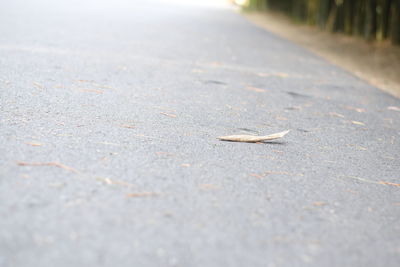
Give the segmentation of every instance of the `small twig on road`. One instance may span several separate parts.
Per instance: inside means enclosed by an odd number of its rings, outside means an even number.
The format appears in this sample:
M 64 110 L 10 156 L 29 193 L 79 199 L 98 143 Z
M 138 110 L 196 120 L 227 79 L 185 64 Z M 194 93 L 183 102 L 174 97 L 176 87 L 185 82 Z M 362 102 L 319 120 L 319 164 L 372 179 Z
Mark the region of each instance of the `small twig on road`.
M 41 146 L 44 144 L 37 142 L 33 141 L 31 142 L 26 142 L 25 144 L 33 146 Z
M 399 183 L 395 183 L 383 181 L 375 181 L 359 177 L 355 176 L 340 176 L 342 177 L 349 178 L 361 181 L 362 182 L 376 184 L 385 185 L 396 186 L 400 187 L 400 185 Z
M 121 124 L 120 127 L 132 129 L 136 128 L 135 127 L 135 126 L 130 124 Z
M 79 171 L 73 168 L 57 162 L 24 162 L 20 161 L 16 163 L 20 166 L 53 166 L 67 170 L 75 173 L 79 173 Z
M 398 183 L 384 182 L 386 181 L 380 181 L 379 184 L 389 185 L 394 186 L 399 186 L 400 188 L 400 184 Z

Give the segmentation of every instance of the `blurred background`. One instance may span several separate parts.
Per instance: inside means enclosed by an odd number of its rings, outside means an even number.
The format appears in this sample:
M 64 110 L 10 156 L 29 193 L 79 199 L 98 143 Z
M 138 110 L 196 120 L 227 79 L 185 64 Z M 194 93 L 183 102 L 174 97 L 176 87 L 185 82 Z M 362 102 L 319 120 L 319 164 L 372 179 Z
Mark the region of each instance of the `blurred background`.
M 368 40 L 377 40 L 381 41 L 389 39 L 394 44 L 400 44 L 400 1 L 396 0 L 234 0 L 233 2 L 250 10 L 271 10 L 284 13 L 291 17 L 294 21 L 314 25 L 331 32 L 343 32 L 347 34 L 361 36 Z
M 239 7 L 241 12 L 252 22 L 276 34 L 303 46 L 320 56 L 393 95 L 400 97 L 400 45 L 400 0 L 235 0 L 230 2 Z

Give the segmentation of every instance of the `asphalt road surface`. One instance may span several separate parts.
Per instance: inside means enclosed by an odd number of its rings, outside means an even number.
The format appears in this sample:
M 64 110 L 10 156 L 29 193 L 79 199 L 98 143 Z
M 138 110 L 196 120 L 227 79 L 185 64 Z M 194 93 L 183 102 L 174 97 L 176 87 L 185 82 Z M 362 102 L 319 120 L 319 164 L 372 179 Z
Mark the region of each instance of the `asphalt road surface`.
M 251 266 L 400 266 L 400 101 L 303 49 L 251 24 L 231 8 L 209 1 L 177 1 L 31 0 L 3 0 L 0 4 L 0 165 L 0 267 L 175 266 L 190 267 Z M 280 141 L 263 144 L 235 143 L 216 140 L 218 136 L 234 134 L 270 134 L 288 129 L 292 131 Z

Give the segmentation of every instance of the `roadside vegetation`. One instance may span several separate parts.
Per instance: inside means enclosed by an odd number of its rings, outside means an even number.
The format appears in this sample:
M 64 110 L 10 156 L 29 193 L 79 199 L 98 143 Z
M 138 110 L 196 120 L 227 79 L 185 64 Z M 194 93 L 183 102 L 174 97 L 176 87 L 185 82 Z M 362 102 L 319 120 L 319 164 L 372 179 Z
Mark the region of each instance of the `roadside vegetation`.
M 327 31 L 334 32 L 341 32 L 350 35 L 360 36 L 367 40 L 374 41 L 382 41 L 389 40 L 392 44 L 400 45 L 400 0 L 243 0 L 236 2 L 241 4 L 246 10 L 267 10 L 276 11 L 287 15 L 292 18 L 295 22 L 315 25 Z

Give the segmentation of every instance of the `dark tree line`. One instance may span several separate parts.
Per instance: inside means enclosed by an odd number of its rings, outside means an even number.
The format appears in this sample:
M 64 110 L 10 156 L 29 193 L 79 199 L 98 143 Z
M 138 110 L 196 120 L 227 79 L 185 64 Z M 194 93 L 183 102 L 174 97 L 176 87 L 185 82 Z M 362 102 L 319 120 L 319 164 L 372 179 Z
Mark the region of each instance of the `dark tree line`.
M 248 8 L 262 10 L 268 9 L 285 13 L 298 22 L 303 22 L 312 25 L 317 25 L 321 28 L 334 32 L 343 32 L 350 35 L 356 35 L 361 36 L 368 40 L 390 40 L 395 44 L 400 44 L 400 0 L 250 0 Z

